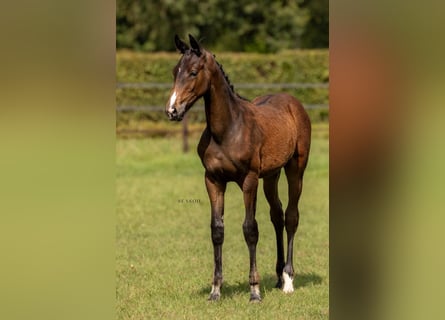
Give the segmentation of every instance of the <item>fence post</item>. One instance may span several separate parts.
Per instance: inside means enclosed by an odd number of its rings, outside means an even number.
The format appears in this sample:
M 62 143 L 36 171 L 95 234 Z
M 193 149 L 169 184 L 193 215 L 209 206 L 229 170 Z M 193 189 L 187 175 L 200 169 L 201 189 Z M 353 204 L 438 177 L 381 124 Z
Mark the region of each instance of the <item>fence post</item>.
M 184 117 L 182 122 L 183 124 L 182 132 L 183 136 L 183 152 L 186 153 L 187 153 L 189 149 L 188 140 L 188 133 L 189 135 L 188 126 L 188 120 L 187 113 Z

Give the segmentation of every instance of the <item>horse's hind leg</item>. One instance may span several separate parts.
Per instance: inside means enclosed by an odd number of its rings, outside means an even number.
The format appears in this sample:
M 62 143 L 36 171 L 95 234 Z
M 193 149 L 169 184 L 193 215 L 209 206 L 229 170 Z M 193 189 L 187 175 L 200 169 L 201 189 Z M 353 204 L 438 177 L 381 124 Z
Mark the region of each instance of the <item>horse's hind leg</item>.
M 298 227 L 299 221 L 299 213 L 298 204 L 302 189 L 302 183 L 304 170 L 307 162 L 307 155 L 300 155 L 292 158 L 285 166 L 285 172 L 287 177 L 288 183 L 289 202 L 285 214 L 285 225 L 287 236 L 287 259 L 282 274 L 284 283 L 283 286 L 283 291 L 286 293 L 290 293 L 294 291 L 293 284 L 294 271 L 293 264 L 293 247 L 294 237 Z
M 281 202 L 278 195 L 278 183 L 280 175 L 280 171 L 272 176 L 266 177 L 262 180 L 264 181 L 263 186 L 265 196 L 270 206 L 270 217 L 274 227 L 276 236 L 277 255 L 276 268 L 276 272 L 278 279 L 276 286 L 277 288 L 281 288 L 283 284 L 282 280 L 282 276 L 283 270 L 285 264 L 284 255 L 283 241 L 284 219 L 284 215 Z

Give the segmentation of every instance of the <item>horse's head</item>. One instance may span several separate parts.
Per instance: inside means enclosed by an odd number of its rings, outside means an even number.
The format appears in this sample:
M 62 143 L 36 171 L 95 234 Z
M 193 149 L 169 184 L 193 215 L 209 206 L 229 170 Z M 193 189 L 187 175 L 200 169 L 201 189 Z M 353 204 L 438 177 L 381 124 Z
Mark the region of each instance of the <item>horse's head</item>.
M 185 114 L 199 98 L 203 96 L 209 87 L 209 70 L 205 67 L 206 59 L 208 52 L 202 49 L 197 41 L 189 34 L 191 48 L 176 35 L 175 42 L 177 49 L 183 54 L 177 65 L 173 68 L 174 84 L 170 96 L 166 106 L 166 112 L 170 120 L 181 121 Z

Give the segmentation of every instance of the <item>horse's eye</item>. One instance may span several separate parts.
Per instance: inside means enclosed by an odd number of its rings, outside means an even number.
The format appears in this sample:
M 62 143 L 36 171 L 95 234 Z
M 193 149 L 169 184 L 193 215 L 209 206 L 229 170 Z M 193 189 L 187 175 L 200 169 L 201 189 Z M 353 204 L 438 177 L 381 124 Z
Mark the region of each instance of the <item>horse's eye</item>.
M 190 75 L 194 77 L 195 76 L 197 76 L 198 72 L 199 71 L 193 70 L 190 72 Z

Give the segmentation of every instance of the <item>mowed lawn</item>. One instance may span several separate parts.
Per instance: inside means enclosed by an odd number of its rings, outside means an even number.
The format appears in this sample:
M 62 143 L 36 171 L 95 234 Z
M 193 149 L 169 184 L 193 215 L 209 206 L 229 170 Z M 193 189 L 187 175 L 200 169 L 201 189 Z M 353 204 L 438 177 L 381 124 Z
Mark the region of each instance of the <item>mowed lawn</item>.
M 295 293 L 287 295 L 274 287 L 276 281 L 275 270 L 276 254 L 274 230 L 269 217 L 269 209 L 262 190 L 262 180 L 259 189 L 257 215 L 260 235 L 257 250 L 257 264 L 261 279 L 261 289 L 263 301 L 259 304 L 250 304 L 248 279 L 249 267 L 248 251 L 242 232 L 244 213 L 242 193 L 234 183 L 229 184 L 226 192 L 225 227 L 225 240 L 223 248 L 223 263 L 224 283 L 220 302 L 212 303 L 207 301 L 210 290 L 213 271 L 213 252 L 210 235 L 210 210 L 203 177 L 204 171 L 195 150 L 197 140 L 191 140 L 192 150 L 187 154 L 181 153 L 181 138 L 163 138 L 136 140 L 116 140 L 117 176 L 116 309 L 117 319 L 327 319 L 329 311 L 328 236 L 328 141 L 327 124 L 314 126 L 310 159 L 305 175 L 303 191 L 300 202 L 300 223 L 295 242 L 294 263 L 296 274 L 294 282 Z M 280 193 L 284 208 L 287 203 L 287 191 L 286 178 L 283 171 L 280 181 Z

